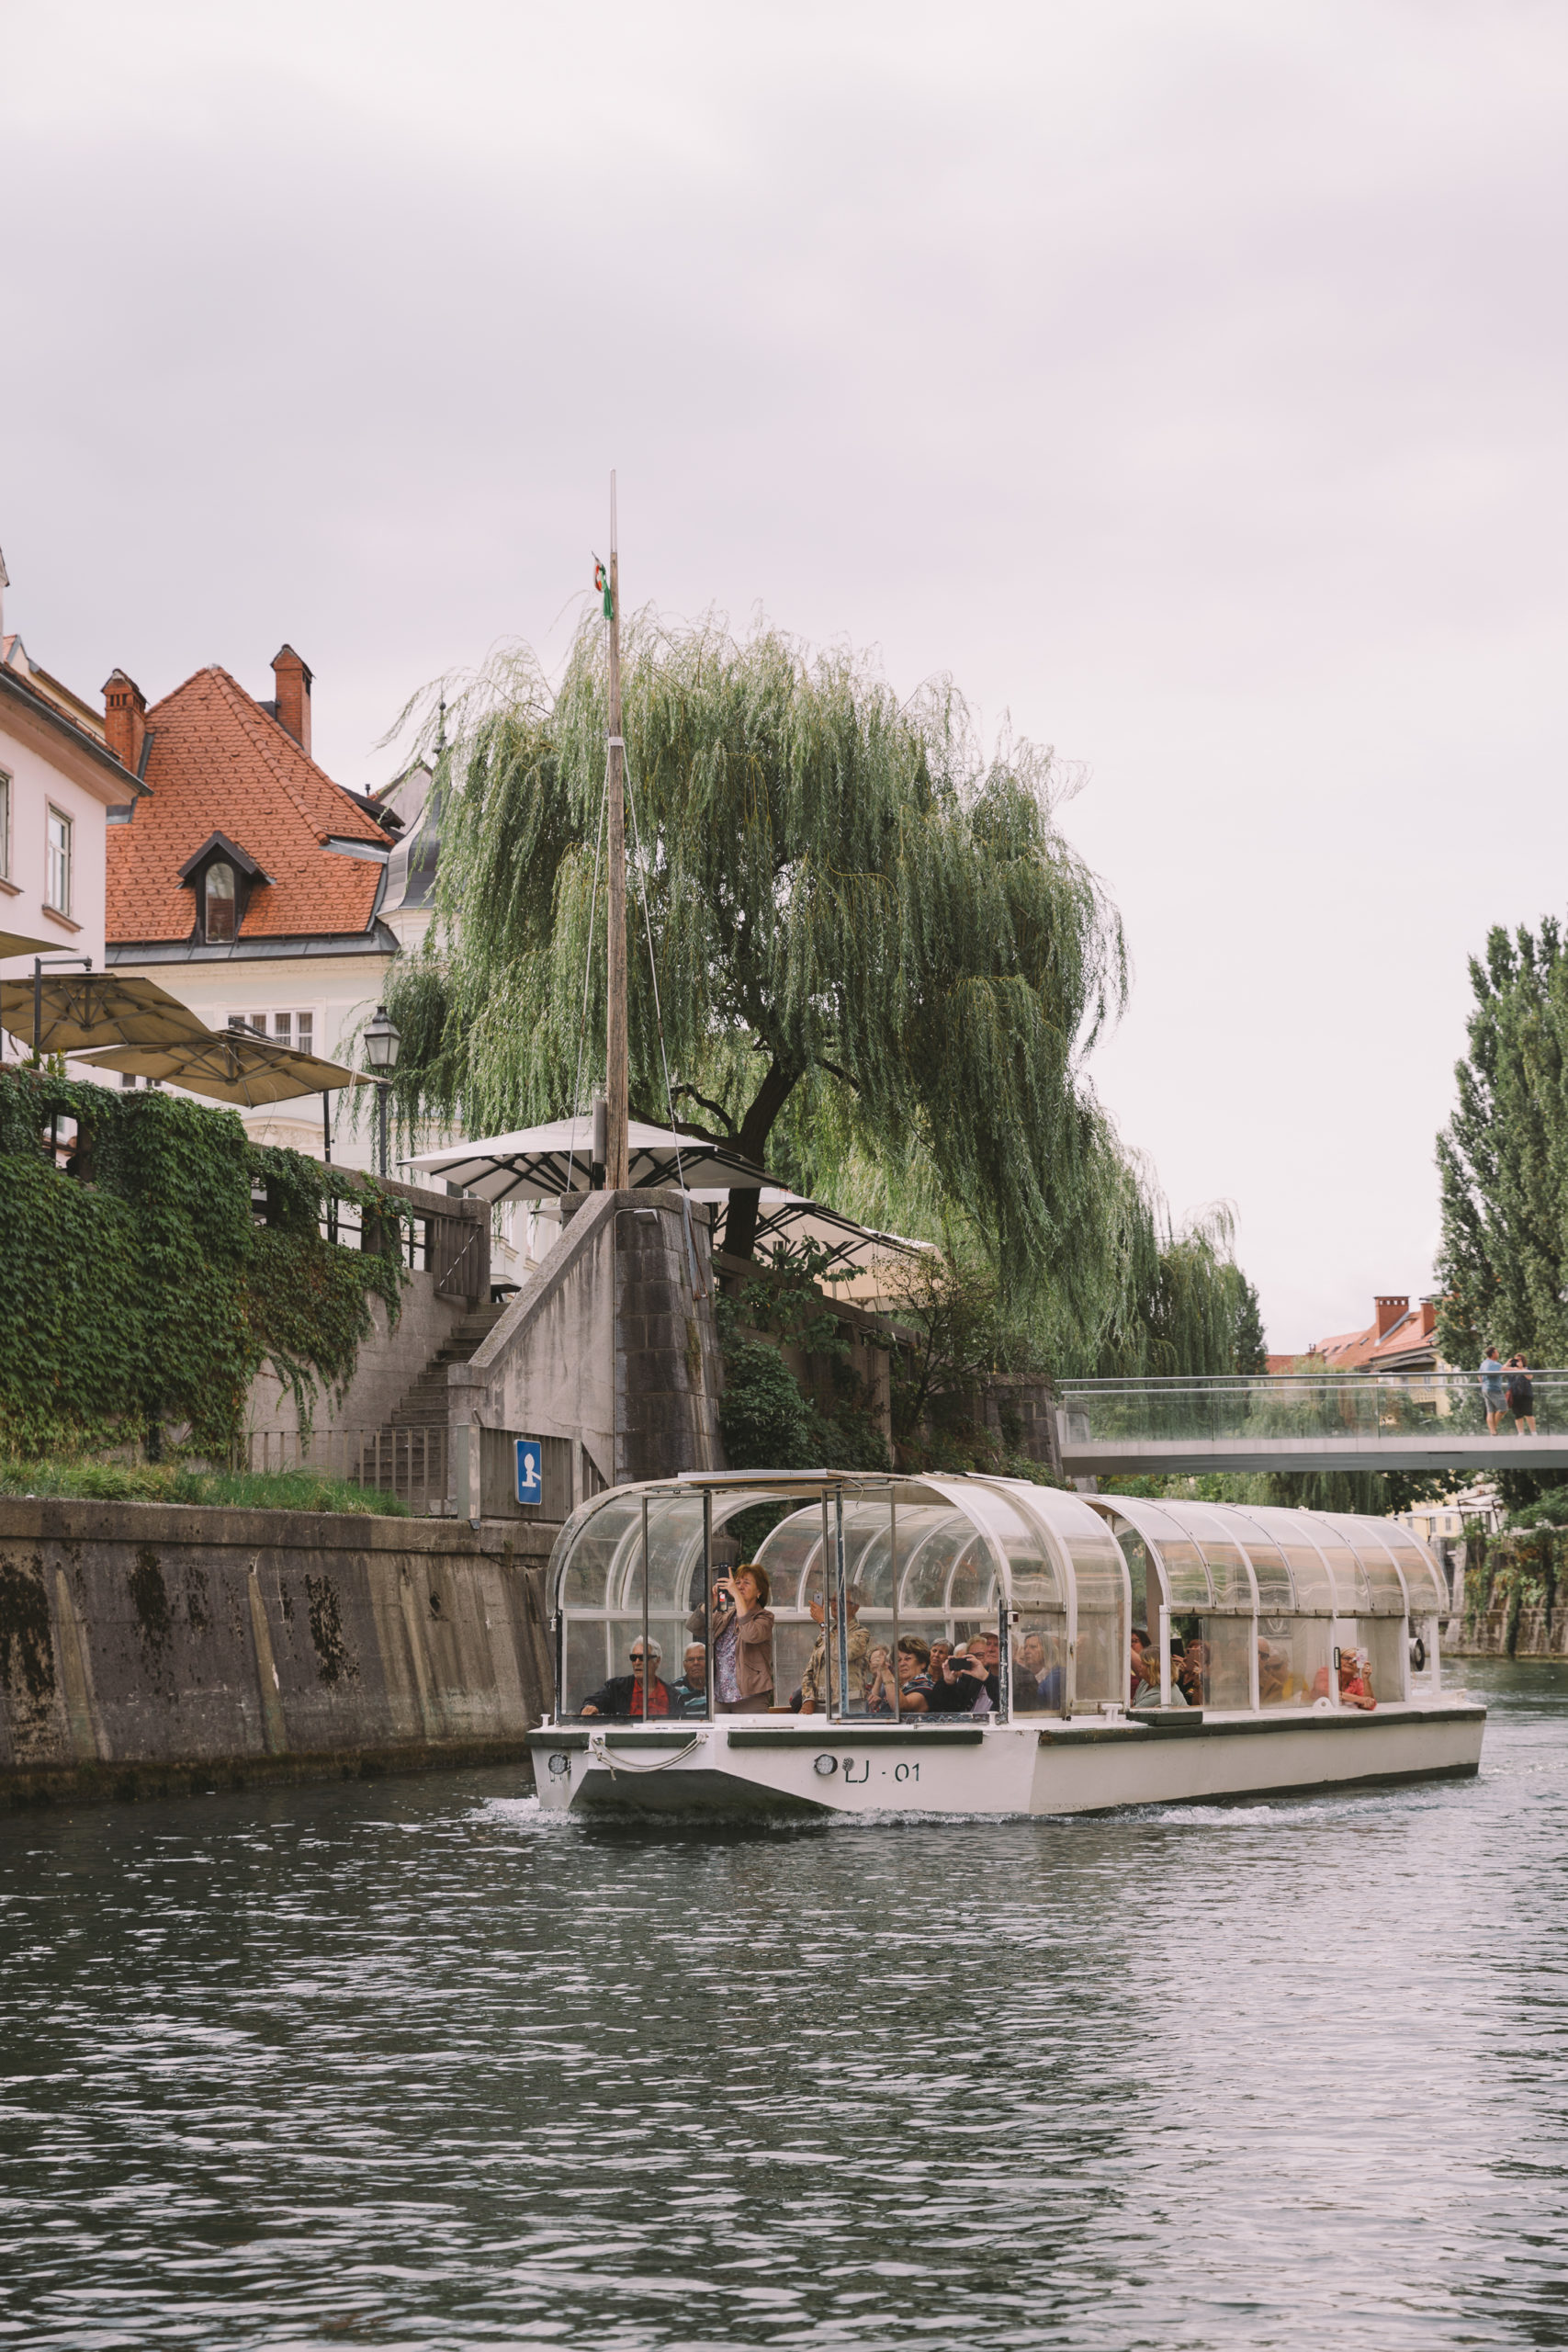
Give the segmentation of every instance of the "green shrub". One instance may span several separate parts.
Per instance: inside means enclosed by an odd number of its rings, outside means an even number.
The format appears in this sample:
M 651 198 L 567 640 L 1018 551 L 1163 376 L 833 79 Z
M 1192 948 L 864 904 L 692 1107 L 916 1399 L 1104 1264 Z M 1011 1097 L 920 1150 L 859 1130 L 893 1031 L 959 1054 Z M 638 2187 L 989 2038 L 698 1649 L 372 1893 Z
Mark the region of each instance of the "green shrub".
M 800 1468 L 819 1466 L 820 1458 L 812 1452 L 816 1419 L 796 1380 L 775 1349 L 757 1340 L 732 1340 L 725 1351 L 725 1387 L 718 1412 L 728 1461 L 731 1468 Z

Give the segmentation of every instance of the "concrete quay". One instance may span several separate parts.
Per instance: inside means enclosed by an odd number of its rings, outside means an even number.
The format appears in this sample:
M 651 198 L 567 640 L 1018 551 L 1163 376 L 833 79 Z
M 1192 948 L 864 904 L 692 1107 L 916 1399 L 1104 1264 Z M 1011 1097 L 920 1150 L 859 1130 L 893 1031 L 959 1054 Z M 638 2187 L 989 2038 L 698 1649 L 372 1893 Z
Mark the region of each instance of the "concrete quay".
M 0 1805 L 130 1797 L 514 1759 L 527 1769 L 526 1732 L 544 1713 L 551 1678 L 543 1586 L 556 1526 L 214 1509 L 71 1499 L 0 1498 Z

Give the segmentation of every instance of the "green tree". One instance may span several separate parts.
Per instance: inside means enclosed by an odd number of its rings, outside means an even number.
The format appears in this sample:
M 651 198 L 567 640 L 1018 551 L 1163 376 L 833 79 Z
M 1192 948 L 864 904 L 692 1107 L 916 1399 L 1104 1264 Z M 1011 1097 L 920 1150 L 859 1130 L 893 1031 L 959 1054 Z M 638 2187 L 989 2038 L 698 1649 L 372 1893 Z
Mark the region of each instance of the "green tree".
M 993 1257 L 1026 1287 L 1055 1280 L 1076 1326 L 1098 1336 L 1122 1288 L 1124 1224 L 1138 1190 L 1083 1073 L 1084 1054 L 1122 999 L 1126 973 L 1119 920 L 1056 826 L 1051 754 L 1023 741 L 985 756 L 956 694 L 945 684 L 901 702 L 867 661 L 844 650 L 814 655 L 771 628 L 738 640 L 714 623 L 675 628 L 642 615 L 625 630 L 624 727 L 635 800 L 634 881 L 647 889 L 669 1056 L 690 1126 L 790 1172 L 788 1106 L 808 1101 L 816 1149 L 928 1166 L 943 1198 L 971 1218 Z M 398 1080 L 403 1115 L 458 1119 L 473 1133 L 560 1115 L 604 1069 L 603 893 L 584 1012 L 584 971 L 604 760 L 605 684 L 601 629 L 586 623 L 554 688 L 526 651 L 501 657 L 446 708 L 455 737 L 444 758 L 439 916 L 427 949 L 394 975 L 389 1003 L 404 1038 Z M 630 963 L 632 1091 L 638 1116 L 664 1112 L 657 1034 L 639 918 Z M 732 1194 L 728 1247 L 750 1254 L 755 1197 Z
M 1147 1235 L 1140 1235 L 1129 1285 L 1129 1297 L 1120 1325 L 1108 1331 L 1097 1368 L 1102 1376 L 1201 1376 L 1267 1369 L 1257 1294 L 1234 1260 L 1235 1216 L 1227 1205 L 1217 1204 L 1175 1231 L 1168 1229 L 1160 1212 L 1152 1213 Z
M 1489 933 L 1484 959 L 1469 963 L 1474 1002 L 1468 1023 L 1468 1053 L 1456 1066 L 1457 1106 L 1437 1142 L 1441 1212 L 1439 1346 L 1450 1362 L 1473 1365 L 1489 1340 L 1506 1355 L 1520 1350 L 1536 1364 L 1557 1365 L 1568 1361 L 1568 968 L 1558 922 L 1548 917 L 1536 936 L 1521 926 L 1512 940 L 1501 927 Z

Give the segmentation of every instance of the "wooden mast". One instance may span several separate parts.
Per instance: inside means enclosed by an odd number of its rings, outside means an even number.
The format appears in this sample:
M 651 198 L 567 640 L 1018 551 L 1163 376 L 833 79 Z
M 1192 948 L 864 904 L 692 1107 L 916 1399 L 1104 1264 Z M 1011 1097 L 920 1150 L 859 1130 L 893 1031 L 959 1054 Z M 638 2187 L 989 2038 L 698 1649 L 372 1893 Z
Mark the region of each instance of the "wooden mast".
M 625 769 L 620 670 L 618 562 L 615 474 L 612 470 L 609 572 L 608 734 L 607 1014 L 606 1122 L 605 1186 L 613 1190 L 625 1189 L 629 1184 L 626 921 L 624 789 Z

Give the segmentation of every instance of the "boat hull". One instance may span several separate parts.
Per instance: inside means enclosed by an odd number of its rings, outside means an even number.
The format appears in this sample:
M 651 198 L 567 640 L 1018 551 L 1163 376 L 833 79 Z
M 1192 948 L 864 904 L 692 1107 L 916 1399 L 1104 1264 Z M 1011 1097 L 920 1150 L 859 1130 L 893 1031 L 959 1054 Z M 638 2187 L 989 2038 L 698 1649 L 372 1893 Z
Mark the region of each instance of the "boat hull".
M 541 1804 L 558 1812 L 806 1817 L 841 1814 L 1023 1816 L 1073 1815 L 1148 1805 L 1194 1804 L 1473 1775 L 1479 1769 L 1486 1710 L 1466 1700 L 1380 1707 L 1376 1712 L 1174 1716 L 1162 1724 L 1093 1719 L 993 1724 L 826 1725 L 817 1719 L 728 1719 L 683 1730 L 546 1725 L 530 1737 Z

